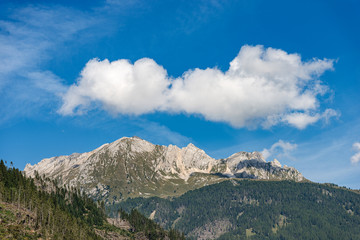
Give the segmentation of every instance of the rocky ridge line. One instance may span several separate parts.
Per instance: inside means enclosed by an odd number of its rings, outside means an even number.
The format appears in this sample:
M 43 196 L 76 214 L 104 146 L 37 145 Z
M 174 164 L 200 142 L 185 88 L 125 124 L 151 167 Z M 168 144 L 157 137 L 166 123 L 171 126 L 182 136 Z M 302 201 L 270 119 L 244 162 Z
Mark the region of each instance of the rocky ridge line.
M 190 143 L 187 147 L 180 148 L 174 145 L 165 146 L 155 145 L 137 137 L 124 137 L 114 142 L 104 145 L 90 152 L 80 154 L 76 153 L 66 156 L 47 158 L 34 165 L 27 164 L 24 170 L 27 176 L 33 176 L 37 173 L 56 180 L 62 184 L 81 188 L 92 196 L 99 199 L 113 197 L 113 200 L 123 199 L 135 196 L 169 196 L 217 182 L 225 178 L 244 178 L 278 180 L 288 180 L 301 181 L 305 178 L 295 168 L 283 166 L 275 159 L 271 162 L 266 162 L 260 152 L 238 152 L 227 158 L 218 160 L 209 156 L 202 150 Z M 119 191 L 118 195 L 110 194 L 115 191 Z

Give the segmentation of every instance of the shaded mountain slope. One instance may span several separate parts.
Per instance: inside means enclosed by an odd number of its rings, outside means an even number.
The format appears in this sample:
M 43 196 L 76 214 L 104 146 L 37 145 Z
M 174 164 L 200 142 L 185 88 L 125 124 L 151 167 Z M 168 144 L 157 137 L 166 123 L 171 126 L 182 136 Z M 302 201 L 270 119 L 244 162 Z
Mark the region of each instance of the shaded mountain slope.
M 110 207 L 109 211 L 113 212 L 120 208 L 128 211 L 134 207 L 147 216 L 152 215 L 153 219 L 166 228 L 173 227 L 185 233 L 187 237 L 194 239 L 360 239 L 360 196 L 358 192 L 340 188 L 330 185 L 310 183 L 298 183 L 290 181 L 263 181 L 237 180 L 233 179 L 209 186 L 190 191 L 179 197 L 168 199 L 156 198 L 140 198 L 130 199 Z

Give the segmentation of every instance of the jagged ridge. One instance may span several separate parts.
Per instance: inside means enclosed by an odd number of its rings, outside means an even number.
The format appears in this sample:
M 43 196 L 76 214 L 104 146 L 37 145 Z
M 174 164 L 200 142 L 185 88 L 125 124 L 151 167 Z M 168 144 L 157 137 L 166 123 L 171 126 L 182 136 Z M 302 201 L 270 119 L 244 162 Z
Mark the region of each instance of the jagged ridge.
M 104 200 L 108 203 L 116 202 L 130 197 L 145 196 L 158 196 L 162 197 L 179 195 L 189 190 L 198 188 L 221 181 L 230 177 L 260 179 L 303 181 L 304 177 L 294 168 L 281 165 L 276 159 L 267 163 L 259 152 L 238 152 L 225 159 L 218 160 L 210 157 L 202 150 L 191 144 L 183 148 L 173 145 L 165 146 L 155 145 L 137 137 L 124 137 L 112 143 L 104 145 L 90 152 L 81 154 L 75 153 L 69 156 L 61 156 L 44 159 L 33 166 L 28 163 L 23 171 L 29 176 L 34 176 L 36 170 L 41 175 L 55 179 L 61 184 L 74 186 L 82 189 L 94 198 Z

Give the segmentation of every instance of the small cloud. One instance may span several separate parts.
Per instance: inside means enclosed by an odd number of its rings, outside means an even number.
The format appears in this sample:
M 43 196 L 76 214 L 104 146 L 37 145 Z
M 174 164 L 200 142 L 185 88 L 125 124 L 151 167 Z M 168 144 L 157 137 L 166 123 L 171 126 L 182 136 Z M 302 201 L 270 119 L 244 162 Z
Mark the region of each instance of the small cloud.
M 330 123 L 330 119 L 333 118 L 340 119 L 338 118 L 342 115 L 341 114 L 340 112 L 333 109 L 326 109 L 322 115 L 322 119 L 323 119 L 325 124 L 329 124 Z
M 360 162 L 360 142 L 355 142 L 353 145 L 353 150 L 357 152 L 357 153 L 352 156 L 350 160 L 351 160 L 351 163 L 355 164 L 359 162 Z
M 201 115 L 209 121 L 224 122 L 238 128 L 244 127 L 253 128 L 260 126 L 267 128 L 282 123 L 302 129 L 324 118 L 328 119 L 336 115 L 333 109 L 327 110 L 322 114 L 319 110 L 319 101 L 318 96 L 325 94 L 328 88 L 320 83 L 318 79 L 324 71 L 333 69 L 333 60 L 325 59 L 313 59 L 309 61 L 302 61 L 298 54 L 289 54 L 282 50 L 270 48 L 266 49 L 262 46 L 252 46 L 244 45 L 231 63 L 229 69 L 224 72 L 215 67 L 203 69 L 191 69 L 185 72 L 181 77 L 173 78 L 167 75 L 167 71 L 152 59 L 144 58 L 132 63 L 124 59 L 111 62 L 107 60 L 92 59 L 86 65 L 82 71 L 78 82 L 70 87 L 63 98 L 63 104 L 58 113 L 64 115 L 82 114 L 92 107 L 98 106 L 113 114 L 139 115 L 156 112 L 183 113 Z
M 285 157 L 292 158 L 289 153 L 297 148 L 297 144 L 289 143 L 291 142 L 286 142 L 282 140 L 279 140 L 279 141 L 273 144 L 270 149 L 266 149 L 266 148 L 261 152 L 265 160 L 269 158 L 269 157 L 278 158 Z
M 299 129 L 305 129 L 307 126 L 316 122 L 320 119 L 320 115 L 318 114 L 316 114 L 312 116 L 308 114 L 304 113 L 295 113 L 287 115 L 281 120 L 283 121 L 288 123 L 288 124 L 293 126 Z

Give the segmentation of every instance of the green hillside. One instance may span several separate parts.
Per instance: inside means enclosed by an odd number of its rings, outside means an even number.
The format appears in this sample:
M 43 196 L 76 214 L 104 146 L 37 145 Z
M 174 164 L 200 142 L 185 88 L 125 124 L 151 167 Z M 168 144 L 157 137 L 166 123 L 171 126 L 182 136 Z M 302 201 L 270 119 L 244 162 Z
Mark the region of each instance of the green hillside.
M 37 175 L 34 179 L 25 177 L 22 172 L 17 169 L 12 167 L 8 168 L 1 159 L 0 164 L 0 239 L 87 239 L 175 239 L 185 239 L 179 232 L 174 230 L 168 231 L 163 230 L 159 225 L 148 219 L 135 210 L 128 214 L 122 214 L 121 222 L 126 223 L 128 228 L 119 228 L 109 224 L 104 209 L 104 202 L 97 203 L 75 189 L 59 188 L 55 182 L 48 179 L 44 179 Z
M 185 233 L 189 238 L 196 239 L 327 239 L 360 239 L 360 194 L 356 191 L 340 188 L 330 184 L 300 183 L 289 181 L 263 181 L 241 180 L 230 180 L 188 192 L 181 196 L 170 199 L 164 199 L 155 197 L 146 199 L 140 198 L 129 199 L 121 203 L 109 207 L 108 211 L 115 212 L 119 208 L 129 211 L 135 207 L 142 213 L 147 216 L 153 215 L 155 221 L 166 228 L 173 227 Z

